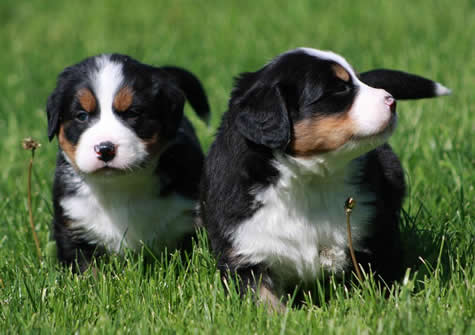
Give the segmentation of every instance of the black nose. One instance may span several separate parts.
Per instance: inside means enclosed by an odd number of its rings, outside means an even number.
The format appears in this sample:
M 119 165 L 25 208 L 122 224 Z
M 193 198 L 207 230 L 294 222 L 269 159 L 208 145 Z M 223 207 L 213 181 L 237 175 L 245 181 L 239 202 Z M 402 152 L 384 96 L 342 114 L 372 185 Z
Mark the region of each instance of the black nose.
M 111 161 L 115 156 L 116 152 L 116 148 L 114 144 L 112 142 L 106 141 L 108 142 L 102 142 L 97 145 L 94 146 L 94 149 L 97 155 L 97 158 L 105 162 Z

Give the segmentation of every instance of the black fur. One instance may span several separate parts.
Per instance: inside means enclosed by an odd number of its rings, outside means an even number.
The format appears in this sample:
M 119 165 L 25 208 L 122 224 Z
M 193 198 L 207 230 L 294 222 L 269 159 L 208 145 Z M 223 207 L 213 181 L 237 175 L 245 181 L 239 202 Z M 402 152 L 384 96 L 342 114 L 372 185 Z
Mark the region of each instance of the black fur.
M 361 80 L 368 85 L 377 88 L 381 88 L 391 93 L 395 99 L 403 100 L 408 99 L 419 99 L 436 97 L 436 83 L 429 79 L 416 75 L 394 70 L 382 69 L 378 69 L 365 72 L 359 75 Z
M 268 264 L 262 263 L 255 264 L 242 261 L 234 252 L 232 242 L 236 229 L 246 220 L 252 217 L 262 205 L 255 200 L 255 194 L 278 181 L 281 175 L 274 165 L 276 154 L 295 155 L 289 144 L 294 138 L 293 125 L 300 120 L 321 119 L 329 116 L 342 115 L 350 108 L 358 91 L 350 79 L 347 83 L 336 77 L 332 67 L 334 61 L 319 59 L 299 50 L 283 54 L 256 72 L 244 74 L 237 78 L 229 103 L 228 111 L 224 114 L 214 142 L 207 157 L 201 183 L 200 202 L 200 214 L 202 222 L 207 229 L 212 248 L 217 258 L 219 268 L 225 275 L 229 272 L 240 278 L 242 293 L 248 286 L 254 289 L 260 277 L 265 287 L 273 291 L 279 281 L 268 269 Z M 376 194 L 370 237 L 363 242 L 368 252 L 358 253 L 358 260 L 364 266 L 371 269 L 388 282 L 399 279 L 403 271 L 398 222 L 405 190 L 403 171 L 399 161 L 387 143 L 357 158 L 363 166 L 363 175 L 355 180 L 361 188 L 368 189 Z M 394 95 L 401 98 L 422 98 L 434 95 L 434 83 L 427 79 L 395 71 L 361 73 L 362 81 L 380 88 L 385 88 Z M 290 291 L 299 283 L 295 282 Z M 383 79 L 377 76 L 382 73 Z
M 85 271 L 88 267 L 93 257 L 98 257 L 104 255 L 105 251 L 103 247 L 82 237 L 82 232 L 72 229 L 68 223 L 70 219 L 64 214 L 63 209 L 60 204 L 61 199 L 67 196 L 74 196 L 80 186 L 74 182 L 75 175 L 70 164 L 65 159 L 60 151 L 57 156 L 57 160 L 53 188 L 53 212 L 54 216 L 52 221 L 53 237 L 55 239 L 57 248 L 57 257 L 61 264 L 68 266 L 74 265 L 72 270 L 79 272 Z
M 157 157 L 153 158 L 159 160 L 156 173 L 160 178 L 160 185 L 157 185 L 157 197 L 164 199 L 172 194 L 179 194 L 188 199 L 198 199 L 198 187 L 204 161 L 204 157 L 199 141 L 191 124 L 183 115 L 183 109 L 186 97 L 200 117 L 207 118 L 209 114 L 209 104 L 202 85 L 192 73 L 177 67 L 155 67 L 143 64 L 126 55 L 112 54 L 110 60 L 121 64 L 126 86 L 133 87 L 134 95 L 132 104 L 127 111 L 116 114 L 125 126 L 129 128 L 141 139 L 146 140 L 159 133 L 161 144 L 167 148 Z M 103 255 L 106 251 L 100 242 L 88 241 L 80 231 L 75 231 L 70 224 L 71 219 L 65 215 L 60 203 L 63 198 L 74 196 L 84 181 L 78 171 L 65 159 L 63 149 L 59 146 L 53 190 L 54 217 L 53 222 L 53 236 L 56 241 L 58 259 L 65 265 L 78 264 L 73 270 L 85 271 L 93 256 Z M 58 77 L 57 85 L 47 102 L 48 136 L 51 141 L 57 134 L 61 124 L 65 125 L 65 138 L 73 145 L 77 144 L 83 132 L 96 121 L 100 113 L 100 107 L 89 115 L 88 121 L 78 122 L 75 118 L 79 109 L 76 93 L 82 88 L 88 88 L 93 94 L 91 71 L 97 68 L 96 59 L 101 56 L 96 56 L 64 69 Z M 181 245 L 191 245 L 191 236 L 186 235 Z M 157 213 L 157 225 L 160 221 L 160 213 Z

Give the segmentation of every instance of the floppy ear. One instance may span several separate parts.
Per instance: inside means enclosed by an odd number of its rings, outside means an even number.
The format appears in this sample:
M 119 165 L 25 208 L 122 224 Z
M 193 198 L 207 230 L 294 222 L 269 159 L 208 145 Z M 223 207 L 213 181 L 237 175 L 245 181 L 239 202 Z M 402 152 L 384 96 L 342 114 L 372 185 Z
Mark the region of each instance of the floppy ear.
M 49 97 L 48 97 L 46 109 L 48 126 L 48 138 L 50 142 L 58 134 L 60 117 L 61 109 L 61 98 L 62 94 L 57 87 Z
M 200 118 L 207 122 L 208 122 L 209 118 L 210 109 L 207 97 L 204 89 L 199 79 L 192 73 L 184 69 L 178 67 L 170 66 L 164 66 L 160 68 L 170 74 L 176 82 L 178 87 L 182 90 L 188 101 Z
M 244 97 L 239 103 L 240 109 L 235 121 L 237 129 L 244 137 L 253 142 L 274 149 L 280 149 L 284 150 L 290 141 L 291 133 L 291 127 L 287 107 L 281 91 L 277 85 L 272 87 L 265 87 L 255 88 Z
M 394 70 L 378 69 L 362 73 L 359 76 L 364 83 L 372 87 L 381 88 L 387 91 L 397 99 L 414 99 L 429 98 L 444 95 L 448 95 L 452 92 L 442 85 L 429 79 L 416 75 Z
M 174 138 L 183 117 L 183 112 L 185 101 L 185 95 L 181 90 L 172 84 L 161 81 L 160 83 L 156 83 L 157 87 L 156 94 L 156 110 L 159 114 L 161 119 L 161 134 L 166 138 Z

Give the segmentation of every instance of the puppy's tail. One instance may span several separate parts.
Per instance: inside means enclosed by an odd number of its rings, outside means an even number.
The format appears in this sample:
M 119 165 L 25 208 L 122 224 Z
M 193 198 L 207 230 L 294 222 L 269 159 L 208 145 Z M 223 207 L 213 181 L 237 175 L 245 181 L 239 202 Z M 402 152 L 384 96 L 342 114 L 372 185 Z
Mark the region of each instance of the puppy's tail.
M 429 98 L 451 94 L 451 90 L 441 84 L 429 79 L 417 75 L 406 73 L 401 71 L 384 69 L 378 69 L 362 73 L 359 76 L 361 81 L 372 87 L 381 88 L 389 92 L 394 98 L 402 100 L 409 99 L 416 99 Z
M 184 92 L 186 98 L 198 116 L 206 122 L 209 120 L 210 108 L 206 94 L 204 89 L 200 81 L 195 75 L 188 71 L 184 69 L 178 67 L 170 66 L 165 66 L 160 68 L 165 71 L 171 75 L 175 80 L 177 82 L 177 86 Z

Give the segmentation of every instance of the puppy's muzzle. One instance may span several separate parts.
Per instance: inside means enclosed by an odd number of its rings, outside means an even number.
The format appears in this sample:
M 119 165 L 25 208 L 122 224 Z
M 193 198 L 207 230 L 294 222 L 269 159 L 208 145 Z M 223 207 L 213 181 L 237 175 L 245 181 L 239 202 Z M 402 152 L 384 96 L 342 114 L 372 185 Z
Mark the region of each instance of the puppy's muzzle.
M 110 161 L 115 157 L 116 153 L 116 147 L 112 142 L 106 141 L 108 142 L 102 142 L 97 145 L 93 146 L 96 153 L 98 159 L 108 163 Z

